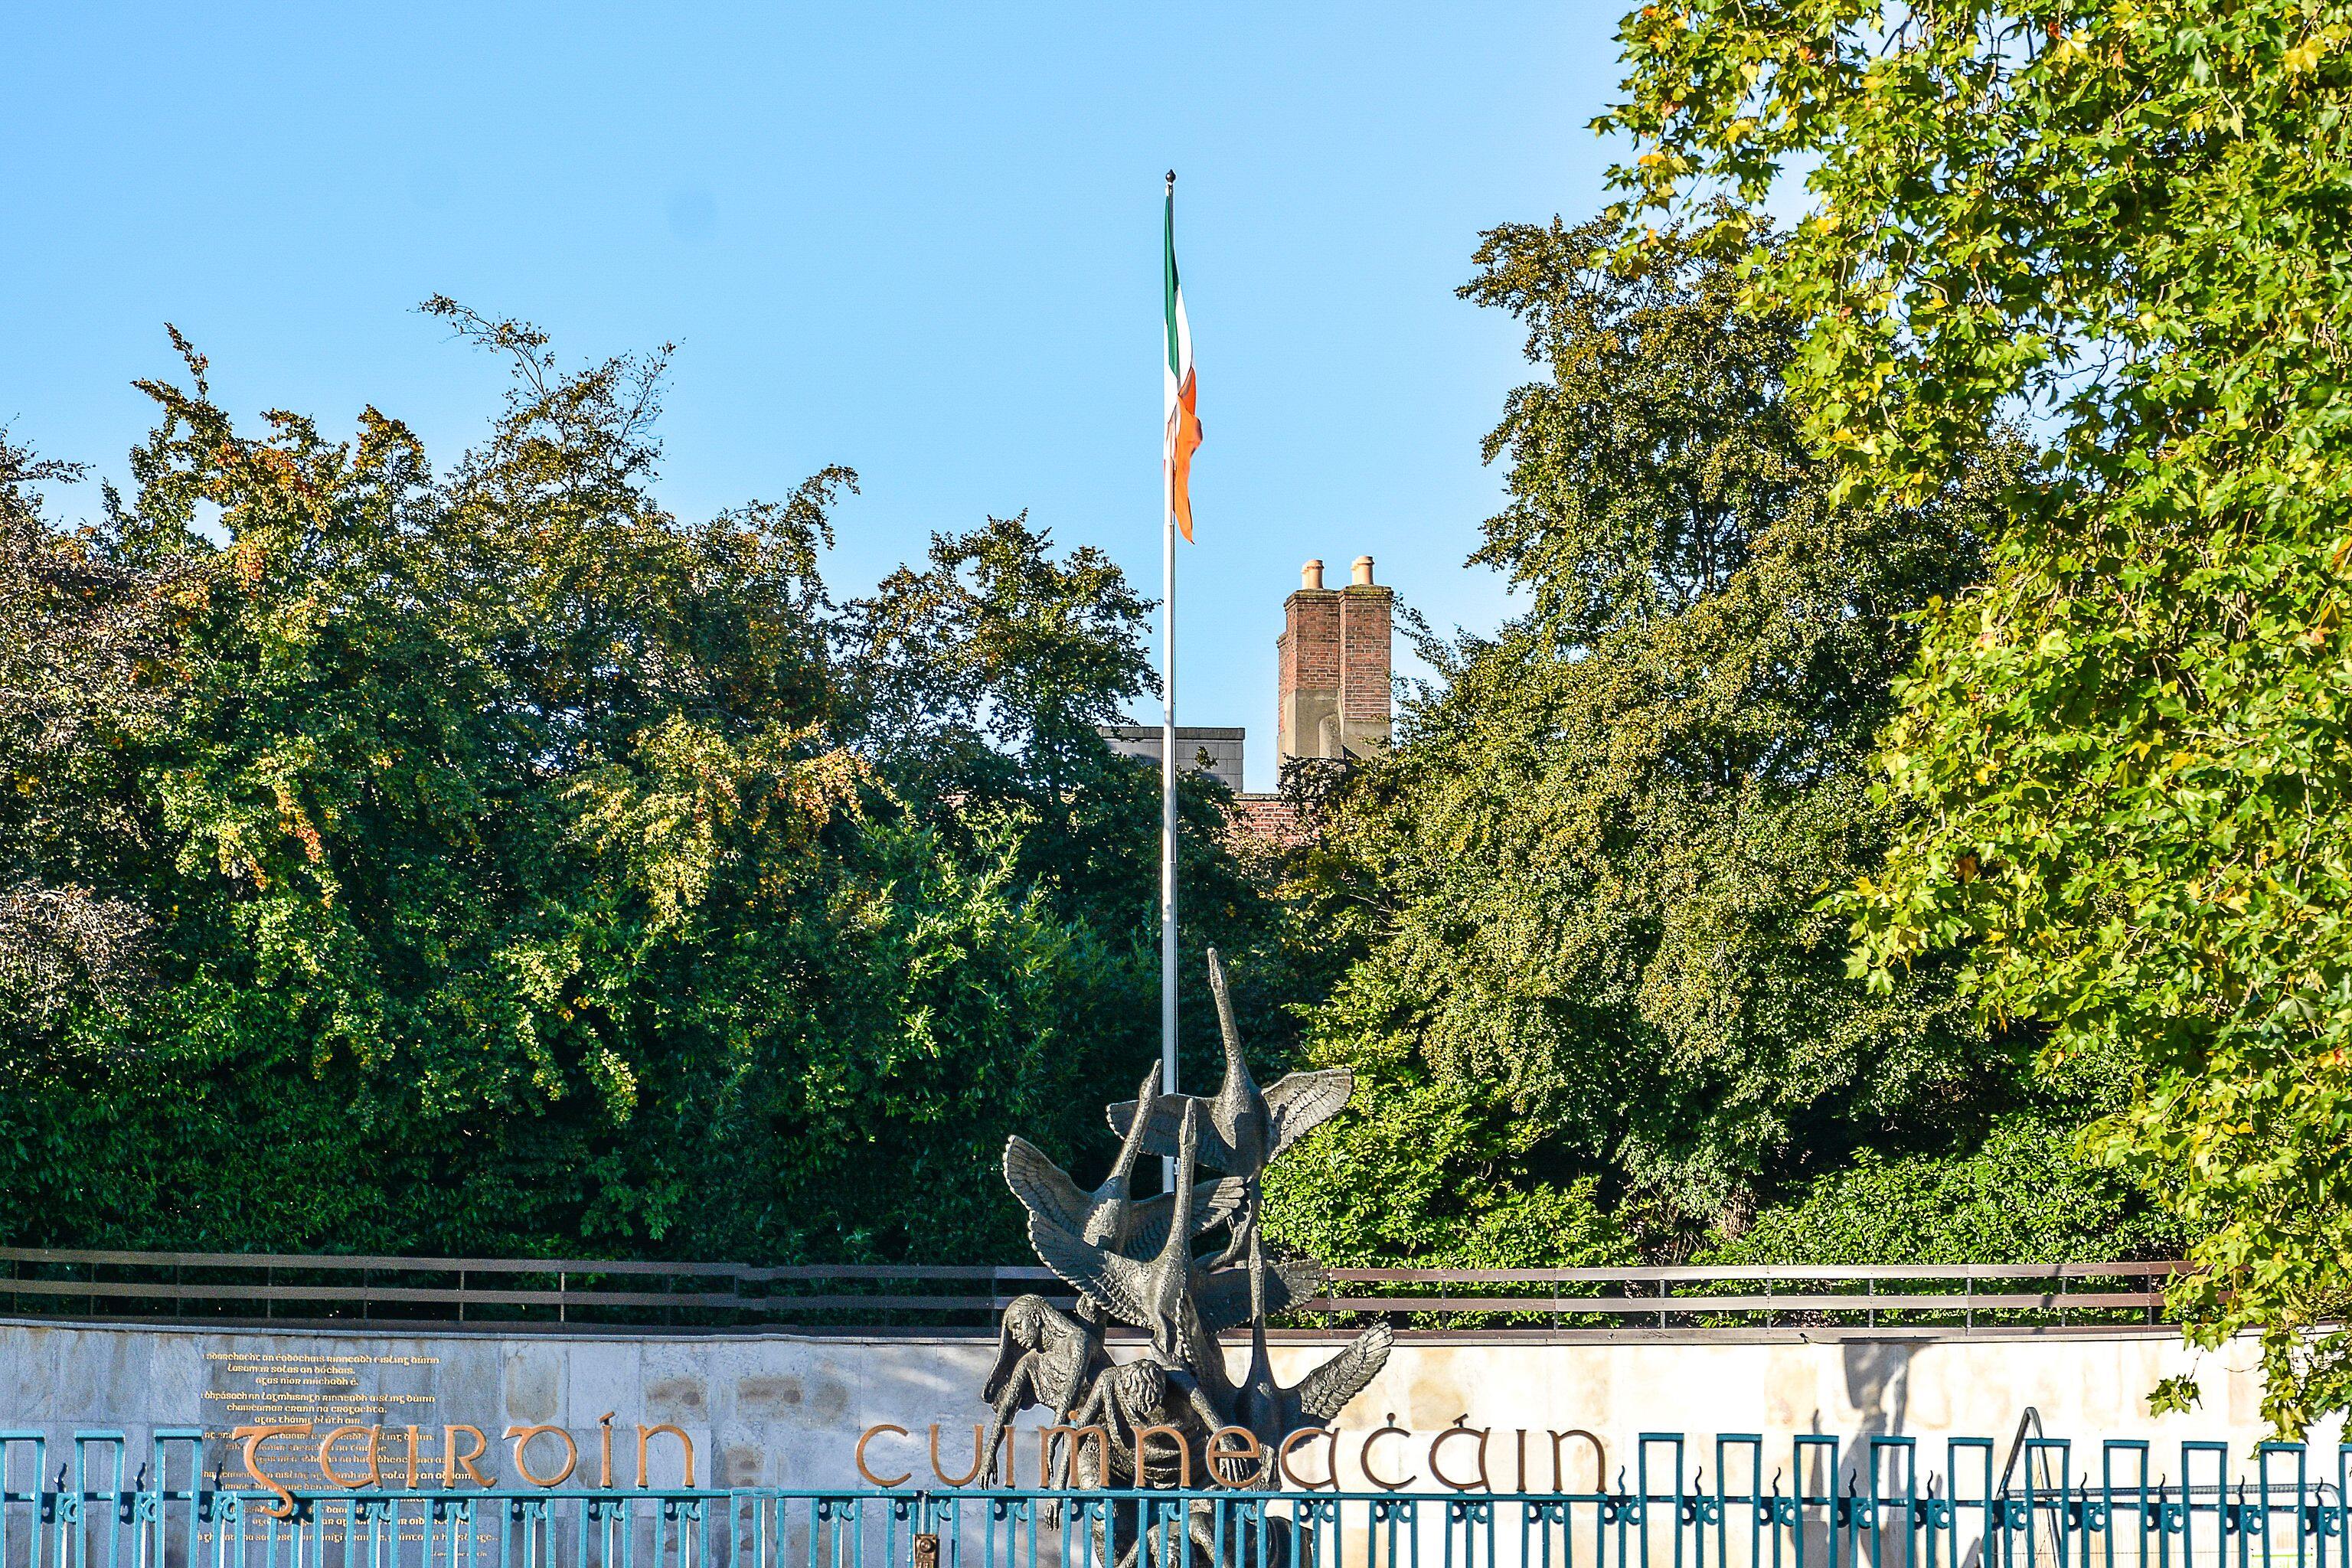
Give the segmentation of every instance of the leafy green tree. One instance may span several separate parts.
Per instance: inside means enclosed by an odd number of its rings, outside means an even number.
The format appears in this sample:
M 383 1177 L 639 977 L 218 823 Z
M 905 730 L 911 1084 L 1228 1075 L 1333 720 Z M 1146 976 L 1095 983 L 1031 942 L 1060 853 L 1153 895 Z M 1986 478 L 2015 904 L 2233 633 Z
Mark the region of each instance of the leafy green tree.
M 2185 1242 L 2179 1226 L 2118 1173 L 2083 1159 L 2075 1147 L 2080 1125 L 2062 1108 L 2059 1115 L 2002 1117 L 1977 1146 L 1957 1154 L 1917 1153 L 1888 1158 L 1864 1148 L 1849 1164 L 1817 1177 L 1798 1199 L 1765 1210 L 1747 1232 L 1706 1254 L 1710 1263 L 1824 1265 L 2114 1260 L 2176 1258 Z
M 121 745 L 155 723 L 162 698 L 157 619 L 172 582 L 126 572 L 89 533 L 60 534 L 42 514 L 40 487 L 80 479 L 75 465 L 40 459 L 0 433 L 0 1013 L 15 1020 L 28 1056 L 53 1068 L 103 1037 L 103 1021 L 144 986 L 153 920 L 139 899 L 134 869 L 143 839 L 130 805 L 132 780 L 121 759 Z
M 1139 679 L 1138 601 L 1107 563 L 1008 521 L 983 530 L 971 595 L 900 607 L 900 677 L 937 696 L 925 732 L 976 725 L 990 742 L 955 772 L 883 742 L 863 615 L 834 605 L 816 571 L 845 469 L 698 524 L 673 517 L 655 499 L 660 355 L 562 369 L 538 331 L 436 300 L 426 309 L 512 366 L 514 389 L 485 441 L 440 473 L 408 430 L 371 408 L 348 441 L 282 412 L 248 432 L 215 403 L 193 350 L 183 381 L 146 383 L 162 417 L 100 528 L 61 534 L 32 502 L 44 471 L 12 451 L 6 474 L 0 659 L 12 679 L 0 743 L 18 788 L 0 796 L 0 868 L 11 878 L 0 985 L 41 1003 L 0 1016 L 0 1168 L 16 1241 L 252 1248 L 999 1261 L 1021 1246 L 1019 1207 L 986 1175 L 1015 1128 L 1075 1158 L 1104 1142 L 1097 1088 L 1132 1082 L 1157 1047 L 1149 1031 L 1156 786 L 1091 732 Z M 1187 859 L 1232 897 L 1208 921 L 1278 951 L 1282 912 L 1234 869 L 1208 797 L 1194 796 Z M 105 942 L 54 911 L 68 895 L 115 922 Z
M 2178 1290 L 2200 1344 L 2260 1331 L 2271 1420 L 2286 1434 L 2352 1402 L 2352 752 L 2344 735 L 2351 423 L 2341 325 L 2352 313 L 2352 15 L 2339 0 L 2006 0 L 1892 13 L 1861 0 L 1663 0 L 1626 17 L 1627 101 L 1607 120 L 1643 148 L 1621 176 L 1643 205 L 1727 187 L 1754 199 L 1801 165 L 1811 200 L 1790 243 L 1759 257 L 1749 297 L 1804 323 L 1793 383 L 1850 492 L 1901 500 L 1941 482 L 2003 416 L 2026 415 L 2043 460 L 2013 494 L 1986 586 L 1937 609 L 1886 748 L 1892 791 L 1907 824 L 1885 872 L 1864 880 L 1852 904 L 1879 984 L 1894 987 L 1930 951 L 1965 948 L 1972 994 L 1992 1016 L 2048 1021 L 2053 1063 L 2122 1049 L 2139 1064 L 2137 1093 L 2095 1136 L 2098 1153 L 2169 1195 L 2205 1268 Z M 1741 243 L 1735 212 L 1717 238 Z
M 1097 726 L 1127 721 L 1126 706 L 1157 683 L 1140 645 L 1151 603 L 1135 593 L 1108 556 L 1088 545 L 1055 559 L 1050 533 L 1028 527 L 1025 513 L 963 534 L 934 534 L 925 570 L 902 567 L 852 609 L 868 680 L 867 708 L 891 752 L 918 763 L 927 744 L 969 767 L 975 745 L 991 742 L 1043 798 L 1058 798 L 1072 773 L 1097 763 L 1102 748 Z
M 1157 683 L 1141 647 L 1150 603 L 1132 591 L 1113 562 L 1091 545 L 1055 557 L 1050 533 L 1029 527 L 1024 514 L 961 534 L 935 533 L 924 568 L 902 567 L 847 608 L 845 635 L 866 731 L 860 747 L 913 809 L 950 834 L 1008 811 L 1028 825 L 1023 837 L 1024 871 L 1064 900 L 1066 910 L 1128 921 L 1139 900 L 1156 907 L 1156 858 L 1147 873 L 1134 849 L 1157 837 L 1156 773 L 1151 781 L 1153 822 L 1131 820 L 1148 782 L 1112 754 L 1097 727 L 1127 721 L 1129 704 Z M 1196 847 L 1215 844 L 1216 805 L 1193 792 L 1186 798 Z
M 960 843 L 1003 813 L 1022 824 L 1016 876 L 1066 918 L 1097 931 L 1130 933 L 1121 1058 L 1147 1061 L 1157 1048 L 1160 775 L 1156 766 L 1112 754 L 1099 727 L 1129 721 L 1129 705 L 1159 686 L 1143 648 L 1151 603 L 1135 593 L 1108 557 L 1091 545 L 1055 553 L 1050 533 L 1029 526 L 1025 514 L 961 533 L 936 533 L 923 568 L 903 567 L 845 610 L 846 660 L 866 727 L 859 749 L 912 811 Z M 1280 889 L 1286 858 L 1244 841 L 1231 830 L 1231 795 L 1203 774 L 1179 774 L 1180 972 L 1188 1005 L 1180 1014 L 1184 1083 L 1215 1082 L 1223 1052 L 1206 1000 L 1205 949 L 1223 950 L 1253 1051 L 1277 1071 L 1296 1044 L 1297 1003 L 1326 993 L 1340 956 L 1315 941 Z
M 1487 452 L 1509 459 L 1509 501 L 1480 552 L 1533 596 L 1533 610 L 1494 640 L 1437 649 L 1443 684 L 1407 708 L 1400 746 L 1349 790 L 1336 833 L 1353 867 L 1332 877 L 1331 917 L 1368 947 L 1315 1028 L 1313 1055 L 1364 1071 L 1370 1105 L 1332 1129 L 1327 1163 L 1391 1173 L 1337 1199 L 1288 1185 L 1274 1202 L 1278 1224 L 1337 1251 L 1548 1261 L 1591 1227 L 1568 1224 L 1553 1240 L 1510 1217 L 1518 1205 L 1602 1200 L 1655 1251 L 1679 1257 L 1712 1228 L 1736 1234 L 1759 1208 L 1858 1145 L 1948 1141 L 1981 1126 L 2010 1084 L 2006 1047 L 1972 1027 L 1944 965 L 1923 964 L 1878 994 L 1848 979 L 1843 923 L 1816 909 L 1822 892 L 1874 867 L 1893 822 L 1868 796 L 1864 763 L 1911 641 L 1903 617 L 1972 574 L 1990 480 L 1979 464 L 1916 507 L 1841 505 L 1830 472 L 1807 454 L 1781 374 L 1796 342 L 1790 316 L 1739 312 L 1740 269 L 1668 231 L 1638 243 L 1611 223 L 1496 229 L 1465 294 L 1522 318 L 1541 378 L 1513 394 Z

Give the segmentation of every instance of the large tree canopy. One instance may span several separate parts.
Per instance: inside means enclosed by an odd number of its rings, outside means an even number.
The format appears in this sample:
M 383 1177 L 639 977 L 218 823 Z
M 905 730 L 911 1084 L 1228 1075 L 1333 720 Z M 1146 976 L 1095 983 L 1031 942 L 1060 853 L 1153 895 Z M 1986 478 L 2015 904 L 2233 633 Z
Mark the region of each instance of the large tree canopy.
M 1367 945 L 1314 1036 L 1319 1058 L 1356 1063 L 1379 1085 L 1319 1146 L 1327 1177 L 1366 1167 L 1391 1174 L 1316 1193 L 1314 1157 L 1280 1196 L 1280 1222 L 1334 1254 L 1564 1260 L 1587 1233 L 1552 1211 L 1576 1194 L 1614 1204 L 1655 1248 L 1685 1249 L 1711 1229 L 1735 1235 L 1762 1205 L 1866 1143 L 1898 1148 L 1979 1130 L 2010 1087 L 2006 1049 L 1971 1026 L 1945 966 L 1926 963 L 1876 994 L 1849 978 L 1843 922 L 1816 908 L 1823 891 L 1874 867 L 1893 822 L 1868 796 L 1865 759 L 1912 642 L 1904 616 L 1969 579 L 1996 476 L 1990 458 L 1908 506 L 1842 503 L 1832 471 L 1808 455 L 1783 374 L 1797 338 L 1791 316 L 1738 310 L 1742 270 L 1668 232 L 1631 247 L 1622 227 L 1554 225 L 1491 233 L 1466 295 L 1519 316 L 1542 378 L 1514 392 L 1487 451 L 1508 461 L 1509 502 L 1480 552 L 1532 595 L 1533 610 L 1494 639 L 1435 650 L 1443 682 L 1407 710 L 1401 746 L 1349 795 L 1336 832 L 1349 865 L 1335 875 L 1331 906 Z
M 1853 905 L 1880 984 L 1899 989 L 1929 952 L 1965 945 L 1974 994 L 1992 1015 L 2048 1020 L 2053 1064 L 2120 1048 L 2140 1064 L 2135 1094 L 2095 1140 L 2104 1155 L 2170 1192 L 2207 1267 L 2179 1291 L 2207 1344 L 2248 1326 L 2263 1333 L 2270 1418 L 2286 1433 L 2352 1403 L 2352 1337 L 2336 1329 L 2352 1299 L 2352 651 L 2342 610 L 2352 585 L 2352 404 L 2342 332 L 2352 301 L 2352 9 L 2335 0 L 1998 0 L 1907 9 L 1866 0 L 1662 0 L 1627 17 L 1628 100 L 1609 120 L 1643 144 L 1622 177 L 1640 203 L 1671 207 L 1695 191 L 1731 188 L 1754 200 L 1801 167 L 1811 199 L 1791 243 L 1759 257 L 1749 300 L 1804 323 L 1796 372 L 1815 437 L 1855 492 L 1903 499 L 1944 482 L 2001 416 L 2022 416 L 2044 449 L 2032 483 L 2014 488 L 1987 585 L 1937 610 L 1886 752 L 1906 827 L 1885 873 L 1864 879 Z
M 182 378 L 147 384 L 162 418 L 102 524 L 68 534 L 42 518 L 39 488 L 71 476 L 9 448 L 0 478 L 0 1168 L 15 1240 L 241 1247 L 1002 1260 L 1020 1247 L 1019 1210 L 988 1176 L 1014 1127 L 1071 1158 L 1105 1140 L 1080 1089 L 1130 1082 L 1151 1057 L 1156 785 L 1092 731 L 1143 689 L 1139 600 L 1094 552 L 1063 553 L 1017 519 L 939 541 L 929 571 L 893 577 L 871 601 L 835 606 L 817 571 L 846 469 L 695 524 L 655 500 L 659 355 L 562 370 L 538 332 L 436 300 L 426 308 L 513 365 L 513 392 L 486 440 L 442 472 L 399 422 L 370 409 L 346 442 L 289 413 L 248 432 L 215 404 L 193 351 Z M 1262 976 L 1288 973 L 1289 925 L 1225 852 L 1213 797 L 1186 795 L 1188 871 L 1214 893 L 1189 942 L 1221 941 Z

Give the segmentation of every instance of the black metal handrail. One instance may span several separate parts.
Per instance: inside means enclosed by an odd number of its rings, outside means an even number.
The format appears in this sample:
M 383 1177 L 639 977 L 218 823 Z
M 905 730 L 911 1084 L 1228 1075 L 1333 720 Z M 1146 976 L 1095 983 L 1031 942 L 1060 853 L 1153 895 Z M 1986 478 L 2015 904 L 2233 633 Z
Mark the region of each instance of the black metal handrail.
M 1032 1292 L 1066 1301 L 1070 1292 L 1050 1271 L 1034 1266 L 764 1265 L 635 1259 L 471 1258 L 0 1247 L 8 1311 L 17 1317 L 177 1322 L 562 1328 L 625 1327 L 709 1331 L 747 1327 L 954 1331 L 982 1327 L 1016 1295 Z M 1527 1333 L 1663 1330 L 2036 1329 L 2159 1323 L 2165 1279 L 2188 1267 L 2173 1260 L 2021 1264 L 1659 1267 L 1481 1269 L 1331 1268 L 1322 1291 L 1288 1310 L 1288 1328 L 1343 1329 L 1381 1316 L 1406 1330 Z

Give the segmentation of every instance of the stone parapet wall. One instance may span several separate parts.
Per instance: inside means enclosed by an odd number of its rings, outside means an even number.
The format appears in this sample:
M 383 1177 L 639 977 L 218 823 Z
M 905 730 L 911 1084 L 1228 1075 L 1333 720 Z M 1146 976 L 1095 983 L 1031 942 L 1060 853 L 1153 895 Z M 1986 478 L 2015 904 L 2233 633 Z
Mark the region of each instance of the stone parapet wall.
M 215 1435 L 206 1463 L 242 1473 L 226 1432 L 239 1425 L 302 1423 L 352 1427 L 334 1450 L 346 1477 L 361 1469 L 371 1440 L 389 1481 L 404 1477 L 407 1427 L 418 1428 L 421 1477 L 438 1484 L 446 1431 L 462 1454 L 483 1434 L 479 1468 L 499 1484 L 518 1484 L 510 1428 L 561 1427 L 578 1460 L 573 1484 L 596 1484 L 609 1412 L 614 1484 L 635 1483 L 638 1427 L 674 1427 L 693 1446 L 698 1484 L 819 1489 L 861 1485 L 854 1457 L 861 1432 L 888 1423 L 866 1453 L 873 1471 L 932 1486 L 929 1428 L 938 1425 L 943 1468 L 952 1477 L 969 1468 L 993 1340 L 741 1335 L 646 1338 L 599 1334 L 270 1332 L 16 1323 L 0 1327 L 0 1427 L 38 1429 L 62 1446 L 77 1429 L 124 1431 L 135 1469 L 155 1427 L 201 1427 Z M 1499 1489 L 1516 1489 L 1523 1429 L 1528 1487 L 1551 1489 L 1551 1432 L 1585 1431 L 1599 1438 L 1612 1483 L 1640 1432 L 1762 1432 L 1773 1456 L 1797 1433 L 1920 1437 L 1923 1465 L 1941 1468 L 1941 1436 L 2009 1436 L 2025 1406 L 2037 1407 L 2051 1436 L 2150 1437 L 2163 1450 L 2185 1437 L 2223 1438 L 2242 1454 L 2263 1435 L 2252 1345 L 2195 1359 L 2171 1333 L 2068 1334 L 2036 1338 L 1846 1339 L 1839 1342 L 1399 1342 L 1385 1370 L 1342 1416 L 1337 1448 L 1343 1485 L 1363 1487 L 1363 1441 L 1390 1418 L 1409 1434 L 1379 1437 L 1370 1458 L 1381 1475 L 1430 1489 L 1429 1442 L 1461 1416 L 1487 1430 L 1487 1476 Z M 2197 1413 L 2152 1419 L 2144 1396 L 2160 1376 L 2193 1370 L 2206 1392 Z M 319 1485 L 314 1442 L 281 1437 L 271 1445 L 289 1485 Z M 682 1482 L 683 1444 L 658 1431 L 647 1442 L 649 1481 Z M 1289 1381 L 1328 1352 L 1328 1345 L 1291 1341 L 1275 1347 L 1277 1374 Z M 1575 1437 L 1561 1447 L 1570 1489 L 1592 1486 L 1591 1445 Z M 562 1462 L 564 1438 L 542 1432 L 525 1459 L 541 1476 Z M 1475 1442 L 1454 1439 L 1440 1460 L 1457 1480 L 1475 1474 Z M 1021 1484 L 1036 1484 L 1034 1426 L 1013 1451 Z M 1319 1442 L 1302 1452 L 1301 1470 L 1320 1478 L 1326 1455 Z

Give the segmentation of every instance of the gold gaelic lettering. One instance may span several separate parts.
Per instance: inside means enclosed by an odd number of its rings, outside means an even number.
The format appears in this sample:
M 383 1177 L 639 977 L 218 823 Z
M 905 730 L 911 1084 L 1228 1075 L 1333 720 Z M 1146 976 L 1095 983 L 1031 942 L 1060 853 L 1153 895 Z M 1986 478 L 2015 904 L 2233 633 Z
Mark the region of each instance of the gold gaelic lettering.
M 653 1436 L 667 1433 L 677 1437 L 684 1451 L 684 1486 L 689 1489 L 695 1487 L 695 1459 L 692 1440 L 685 1431 L 674 1425 L 661 1424 L 650 1426 L 636 1425 L 637 1489 L 643 1490 L 647 1486 L 647 1458 L 649 1441 Z
M 290 1490 L 260 1468 L 258 1448 L 260 1444 L 271 1437 L 280 1436 L 309 1436 L 314 1429 L 312 1423 L 241 1426 L 232 1430 L 232 1439 L 242 1441 L 244 1463 L 248 1476 L 278 1496 L 280 1500 L 276 1508 L 265 1507 L 262 1511 L 269 1517 L 284 1520 L 292 1517 L 294 1500 Z
M 889 1423 L 884 1423 L 868 1427 L 861 1435 L 855 1448 L 854 1462 L 860 1476 L 869 1484 L 887 1489 L 896 1488 L 911 1479 L 911 1470 L 894 1478 L 878 1477 L 868 1466 L 866 1458 L 868 1445 L 878 1434 L 889 1432 L 903 1437 L 910 1435 L 907 1428 Z
M 457 1485 L 457 1471 L 461 1467 L 476 1486 L 487 1489 L 492 1484 L 480 1473 L 474 1461 L 486 1453 L 487 1437 L 480 1428 L 468 1425 L 445 1425 L 442 1485 L 446 1489 Z M 462 1453 L 457 1449 L 456 1438 L 458 1433 L 469 1434 L 474 1440 L 470 1450 Z
M 537 1425 L 533 1426 L 509 1426 L 502 1436 L 513 1441 L 514 1466 L 520 1478 L 533 1485 L 548 1488 L 559 1487 L 572 1475 L 578 1459 L 576 1446 L 568 1431 L 560 1426 Z M 551 1477 L 541 1477 L 528 1468 L 526 1454 L 530 1441 L 543 1434 L 551 1434 L 562 1443 L 565 1456 L 561 1469 Z

